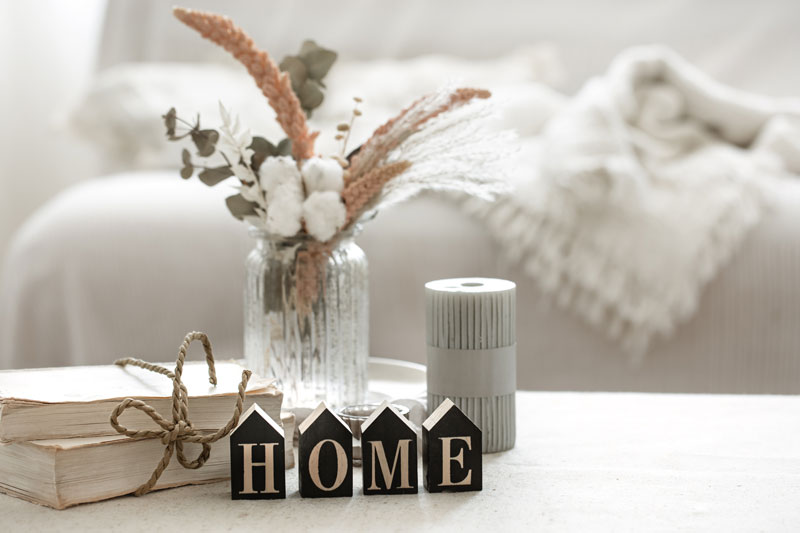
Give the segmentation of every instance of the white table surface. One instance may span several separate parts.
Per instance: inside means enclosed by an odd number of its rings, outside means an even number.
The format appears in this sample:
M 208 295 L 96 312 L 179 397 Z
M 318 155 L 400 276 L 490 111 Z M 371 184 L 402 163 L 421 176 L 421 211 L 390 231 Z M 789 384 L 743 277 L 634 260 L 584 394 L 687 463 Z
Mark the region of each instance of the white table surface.
M 298 495 L 296 469 L 288 472 L 286 501 L 231 501 L 228 482 L 166 490 L 140 497 L 127 497 L 56 511 L 0 494 L 0 530 L 45 530 L 218 531 L 242 529 L 272 531 L 307 530 L 367 530 L 598 531 L 800 531 L 800 398 L 784 396 L 734 396 L 518 392 L 518 438 L 516 447 L 508 452 L 484 456 L 484 491 L 472 493 L 428 494 L 421 485 L 418 495 L 364 496 L 361 492 L 361 469 L 354 472 L 354 497 L 307 500 Z

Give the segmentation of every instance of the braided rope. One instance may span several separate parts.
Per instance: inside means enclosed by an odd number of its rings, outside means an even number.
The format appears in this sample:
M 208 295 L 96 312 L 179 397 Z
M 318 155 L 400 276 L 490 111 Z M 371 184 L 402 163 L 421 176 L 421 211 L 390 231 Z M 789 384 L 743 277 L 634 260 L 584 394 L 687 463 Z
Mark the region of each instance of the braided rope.
M 175 454 L 183 467 L 189 469 L 197 469 L 203 466 L 210 456 L 210 444 L 226 436 L 237 425 L 242 412 L 247 384 L 251 376 L 250 370 L 244 370 L 238 388 L 238 392 L 233 414 L 227 424 L 213 433 L 204 435 L 198 433 L 193 427 L 189 419 L 188 391 L 181 379 L 185 360 L 189 346 L 194 340 L 200 340 L 205 351 L 210 383 L 216 385 L 217 381 L 211 344 L 206 334 L 199 332 L 190 332 L 185 338 L 180 348 L 174 373 L 161 366 L 138 359 L 127 358 L 114 361 L 119 366 L 135 366 L 161 374 L 173 380 L 172 407 L 172 422 L 165 419 L 151 406 L 141 400 L 126 398 L 115 407 L 110 416 L 110 424 L 119 433 L 132 438 L 159 438 L 166 447 L 161 459 L 148 480 L 133 493 L 138 496 L 145 494 L 153 488 Z M 151 418 L 161 430 L 140 430 L 130 429 L 120 424 L 118 420 L 120 415 L 130 408 L 140 410 Z M 189 461 L 184 452 L 184 442 L 199 443 L 203 448 L 195 459 Z

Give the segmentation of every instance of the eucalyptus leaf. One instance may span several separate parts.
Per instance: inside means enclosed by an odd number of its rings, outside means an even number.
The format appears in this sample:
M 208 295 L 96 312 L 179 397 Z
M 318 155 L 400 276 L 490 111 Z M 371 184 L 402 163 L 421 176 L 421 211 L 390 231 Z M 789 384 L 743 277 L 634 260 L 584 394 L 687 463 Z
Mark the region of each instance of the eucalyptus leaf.
M 302 45 L 298 56 L 305 64 L 309 69 L 309 77 L 316 79 L 320 79 L 325 76 L 337 57 L 336 52 L 322 47 L 312 40 L 305 40 Z M 315 67 L 312 73 L 312 64 Z
M 301 53 L 300 57 L 308 70 L 308 77 L 318 81 L 322 80 L 336 61 L 336 52 L 317 46 L 317 47 L 305 53 Z
M 167 131 L 166 134 L 169 139 L 173 139 L 175 136 L 175 132 L 177 117 L 175 107 L 169 109 L 167 113 L 163 117 L 165 125 Z
M 288 73 L 290 77 L 293 91 L 296 93 L 305 82 L 308 77 L 308 69 L 304 62 L 298 56 L 288 56 L 282 60 L 279 66 L 280 70 Z
M 247 147 L 257 153 L 262 153 L 268 156 L 275 155 L 277 148 L 269 141 L 263 137 L 257 136 L 253 136 L 251 144 Z
M 203 157 L 208 157 L 214 153 L 216 143 L 219 138 L 219 134 L 216 130 L 210 129 L 204 130 L 196 130 L 191 132 L 191 137 L 193 142 L 197 148 L 198 154 Z
M 286 138 L 280 141 L 276 149 L 276 155 L 283 156 L 287 156 L 291 155 L 292 151 L 292 144 L 290 138 Z
M 199 180 L 208 186 L 213 186 L 226 179 L 234 175 L 234 174 L 230 166 L 225 165 L 225 166 L 203 169 L 198 175 Z
M 193 165 L 189 164 L 186 164 L 180 171 L 180 176 L 184 179 L 188 179 L 193 175 L 194 169 Z
M 303 56 L 309 54 L 315 50 L 320 48 L 315 41 L 310 39 L 306 39 L 302 44 L 300 49 L 299 56 Z
M 226 198 L 226 204 L 229 210 L 234 217 L 242 221 L 245 216 L 250 216 L 257 215 L 256 209 L 257 205 L 255 202 L 247 201 L 241 194 L 237 194 Z
M 308 112 L 322 104 L 324 97 L 320 84 L 316 81 L 308 78 L 301 88 L 298 94 L 302 107 Z
M 281 70 L 289 73 L 293 90 L 300 101 L 301 105 L 307 116 L 311 117 L 312 110 L 321 105 L 324 98 L 322 89 L 326 87 L 322 81 L 337 58 L 336 52 L 324 48 L 318 45 L 312 40 L 307 40 L 302 43 L 300 53 L 296 56 L 288 56 L 284 58 L 280 65 Z
M 253 150 L 254 152 L 251 158 L 250 164 L 253 169 L 257 171 L 266 158 L 277 154 L 277 148 L 265 138 L 258 136 L 254 136 L 249 148 Z
M 188 150 L 184 148 L 182 151 L 182 162 L 186 165 L 187 165 L 191 166 L 192 162 L 191 161 L 191 155 L 189 151 Z

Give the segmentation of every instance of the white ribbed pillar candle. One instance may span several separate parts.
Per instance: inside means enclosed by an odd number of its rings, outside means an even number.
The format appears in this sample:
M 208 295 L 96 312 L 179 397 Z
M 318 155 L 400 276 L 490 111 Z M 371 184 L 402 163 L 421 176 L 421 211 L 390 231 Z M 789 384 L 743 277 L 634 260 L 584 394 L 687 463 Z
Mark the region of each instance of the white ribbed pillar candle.
M 433 281 L 426 284 L 426 317 L 428 368 L 428 410 L 433 411 L 446 397 L 450 399 L 481 428 L 483 453 L 512 449 L 515 439 L 516 341 L 515 323 L 516 285 L 510 281 L 486 278 L 458 278 Z

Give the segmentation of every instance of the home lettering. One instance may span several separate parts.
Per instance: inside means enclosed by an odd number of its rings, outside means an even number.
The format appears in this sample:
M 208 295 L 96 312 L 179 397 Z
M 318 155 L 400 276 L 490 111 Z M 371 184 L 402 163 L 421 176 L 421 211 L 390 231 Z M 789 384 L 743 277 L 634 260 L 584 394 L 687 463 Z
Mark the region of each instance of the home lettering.
M 482 490 L 481 430 L 448 398 L 427 418 L 422 427 L 423 486 L 430 492 Z M 362 477 L 364 495 L 418 493 L 418 453 L 416 428 L 389 403 L 385 401 L 362 425 Z M 352 433 L 347 425 L 322 402 L 299 426 L 298 461 L 298 486 L 301 497 L 308 498 L 353 496 L 353 464 Z M 285 448 L 283 430 L 255 404 L 243 416 L 239 426 L 231 433 L 231 491 L 233 499 L 269 499 L 286 497 L 284 464 Z

